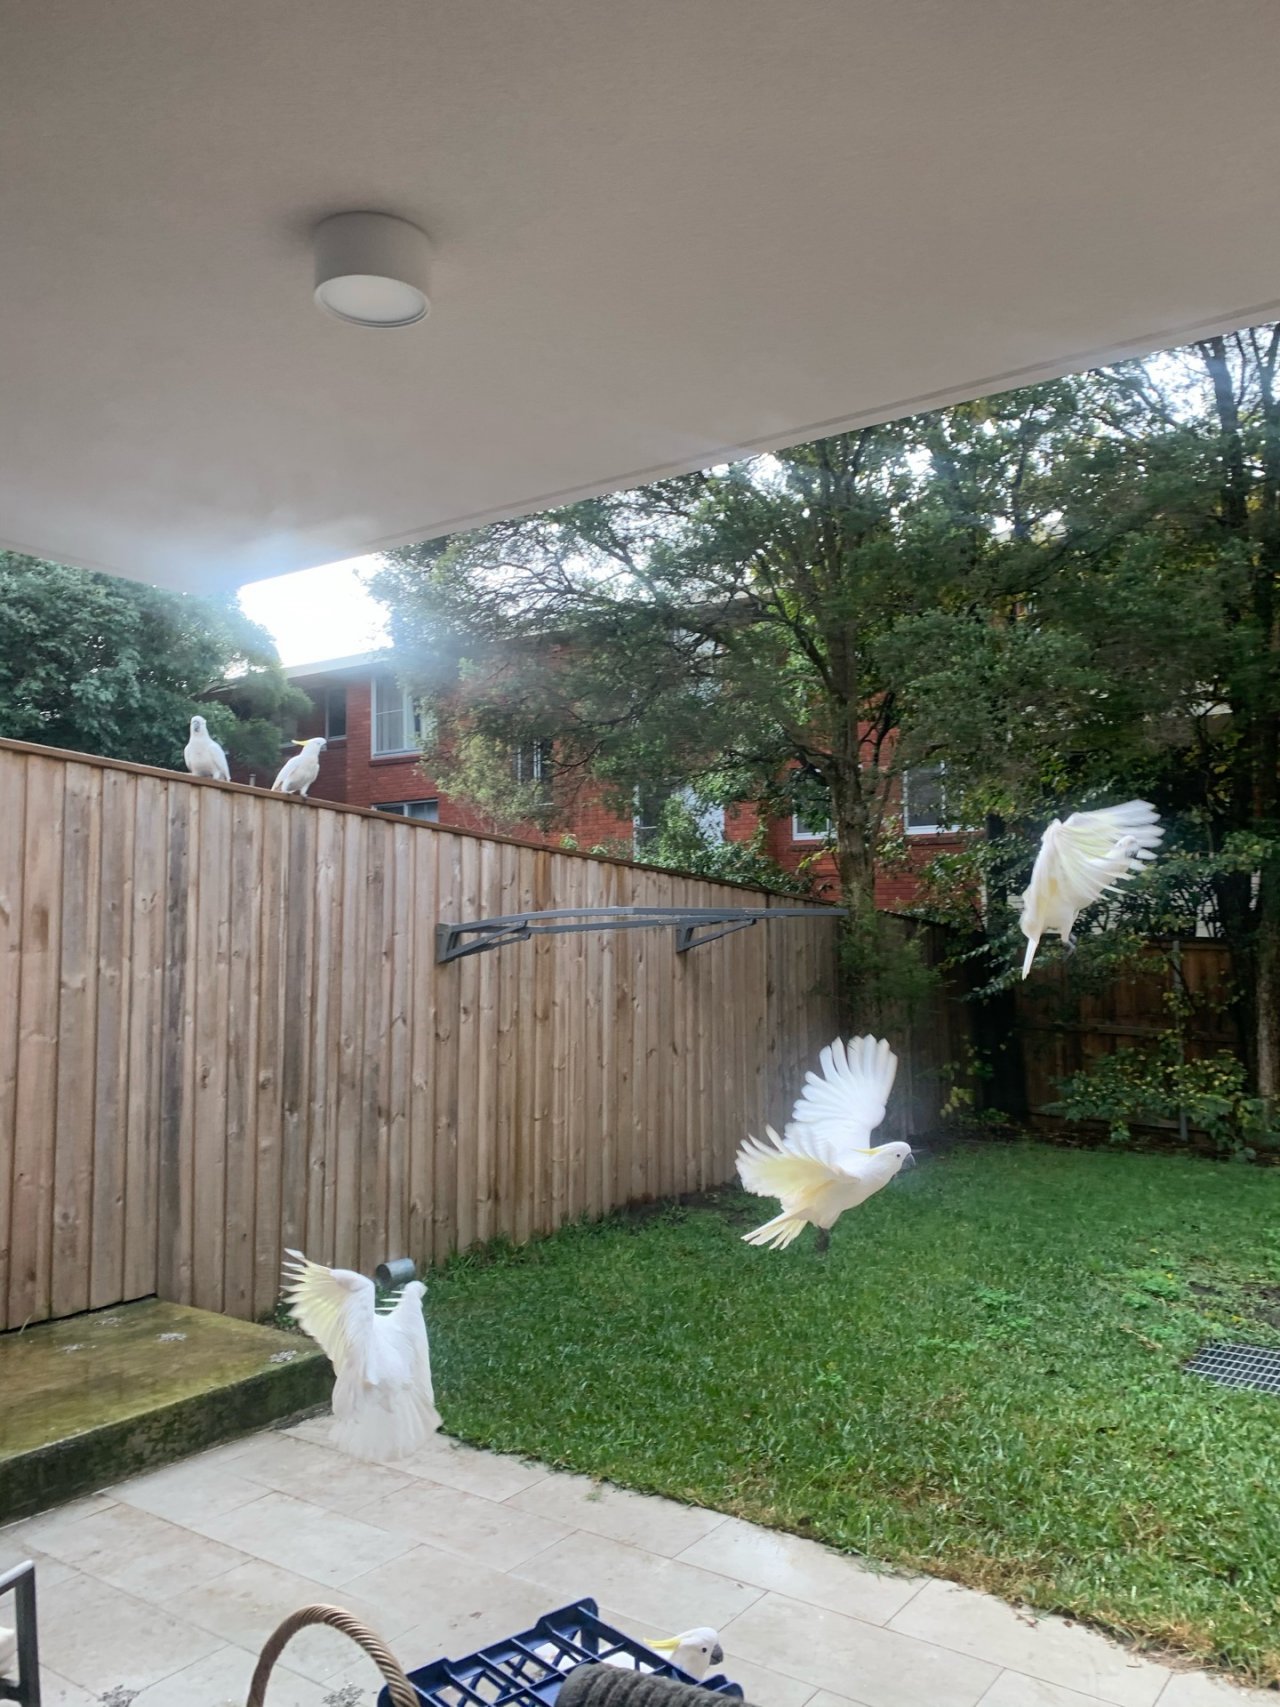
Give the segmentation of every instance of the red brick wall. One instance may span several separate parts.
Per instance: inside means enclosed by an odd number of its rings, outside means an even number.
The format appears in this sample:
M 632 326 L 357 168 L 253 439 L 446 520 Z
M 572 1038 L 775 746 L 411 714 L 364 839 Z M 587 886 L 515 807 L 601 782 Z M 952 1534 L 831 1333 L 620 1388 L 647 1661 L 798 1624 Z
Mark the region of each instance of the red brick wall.
M 310 792 L 312 798 L 369 807 L 401 801 L 437 798 L 441 823 L 485 832 L 494 829 L 483 817 L 445 793 L 422 768 L 416 756 L 373 757 L 371 749 L 372 679 L 368 676 L 347 680 L 347 736 L 332 740 L 321 757 L 320 773 Z M 568 834 L 581 848 L 630 846 L 634 823 L 606 805 L 602 789 L 588 781 L 577 788 L 564 820 L 549 834 L 530 824 L 519 831 L 523 838 L 555 846 Z M 839 883 L 833 853 L 814 840 L 795 837 L 791 817 L 774 819 L 767 827 L 764 849 L 781 867 L 794 873 L 803 867 L 824 898 L 839 898 Z M 919 883 L 909 870 L 881 873 L 876 882 L 876 906 L 898 911 L 917 902 Z M 908 866 L 917 869 L 941 849 L 961 846 L 964 838 L 954 835 L 926 835 L 908 838 Z M 728 839 L 745 843 L 755 836 L 760 818 L 753 804 L 728 809 L 724 829 Z M 299 723 L 299 738 L 323 733 L 323 714 L 318 705 L 313 714 Z M 322 677 L 297 682 L 306 691 L 319 693 Z M 249 775 L 235 771 L 235 780 L 250 781 Z M 269 787 L 273 776 L 255 780 Z

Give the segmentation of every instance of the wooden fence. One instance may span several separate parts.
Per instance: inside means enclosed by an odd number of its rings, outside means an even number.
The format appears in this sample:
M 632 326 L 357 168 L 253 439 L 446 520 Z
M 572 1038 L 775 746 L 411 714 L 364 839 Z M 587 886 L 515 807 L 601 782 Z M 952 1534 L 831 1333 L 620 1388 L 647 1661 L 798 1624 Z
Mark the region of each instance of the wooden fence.
M 1221 943 L 1207 939 L 1189 939 L 1178 944 L 1153 942 L 1143 969 L 1115 977 L 1096 990 L 1080 990 L 1072 980 L 1069 961 L 1037 968 L 1031 979 L 1018 987 L 1018 1020 L 1025 1066 L 1028 1109 L 1039 1126 L 1050 1128 L 1063 1125 L 1059 1117 L 1045 1114 L 1045 1105 L 1056 1100 L 1062 1079 L 1121 1048 L 1140 1048 L 1171 1027 L 1166 999 L 1180 982 L 1196 1007 L 1185 1038 L 1188 1059 L 1237 1049 L 1238 1041 L 1225 1000 L 1231 977 L 1230 953 Z
M 552 906 L 771 904 L 754 891 L 22 744 L 0 741 L 0 1329 L 154 1294 L 247 1318 L 269 1310 L 277 1296 L 283 1246 L 368 1272 L 387 1255 L 430 1260 L 500 1233 L 516 1240 L 630 1201 L 725 1181 L 740 1137 L 783 1115 L 811 1056 L 836 1031 L 834 920 L 822 916 L 754 927 L 677 956 L 669 929 L 545 937 L 440 966 L 435 961 L 435 925 Z

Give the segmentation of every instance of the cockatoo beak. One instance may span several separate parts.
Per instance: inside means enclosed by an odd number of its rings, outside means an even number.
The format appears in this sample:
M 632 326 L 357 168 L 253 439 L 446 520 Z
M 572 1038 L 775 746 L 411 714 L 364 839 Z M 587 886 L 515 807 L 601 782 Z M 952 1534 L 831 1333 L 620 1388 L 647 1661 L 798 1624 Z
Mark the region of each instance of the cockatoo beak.
M 724 1652 L 722 1647 L 717 1643 L 713 1648 L 710 1657 L 712 1665 L 718 1665 L 724 1663 Z
M 914 1152 L 910 1152 L 904 1159 L 903 1168 L 914 1168 L 917 1164 Z

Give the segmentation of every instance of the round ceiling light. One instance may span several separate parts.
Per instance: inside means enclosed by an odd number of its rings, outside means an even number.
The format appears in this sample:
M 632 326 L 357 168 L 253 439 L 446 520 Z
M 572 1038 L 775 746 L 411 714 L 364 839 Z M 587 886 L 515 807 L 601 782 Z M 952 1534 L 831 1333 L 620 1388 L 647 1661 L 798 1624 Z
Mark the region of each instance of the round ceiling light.
M 318 224 L 314 234 L 315 264 L 315 300 L 322 308 L 348 323 L 376 327 L 409 326 L 425 318 L 431 309 L 426 284 L 429 243 L 423 231 L 403 220 L 380 213 L 361 212 L 334 215 Z

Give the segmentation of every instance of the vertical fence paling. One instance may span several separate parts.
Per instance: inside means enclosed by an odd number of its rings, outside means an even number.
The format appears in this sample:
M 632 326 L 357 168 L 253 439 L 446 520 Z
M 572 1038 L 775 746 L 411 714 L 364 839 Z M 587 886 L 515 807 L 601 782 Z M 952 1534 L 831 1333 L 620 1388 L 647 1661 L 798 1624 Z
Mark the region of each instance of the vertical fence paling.
M 95 760 L 0 741 L 0 1329 L 154 1293 L 247 1318 L 272 1308 L 284 1243 L 365 1271 L 388 1254 L 435 1259 L 481 1235 L 523 1239 L 581 1213 L 596 1215 L 638 1196 L 691 1190 L 727 1179 L 742 1133 L 783 1118 L 807 1063 L 836 1029 L 833 920 L 779 920 L 678 956 L 666 930 L 544 938 L 438 967 L 434 925 L 532 906 L 767 905 L 761 893 Z

